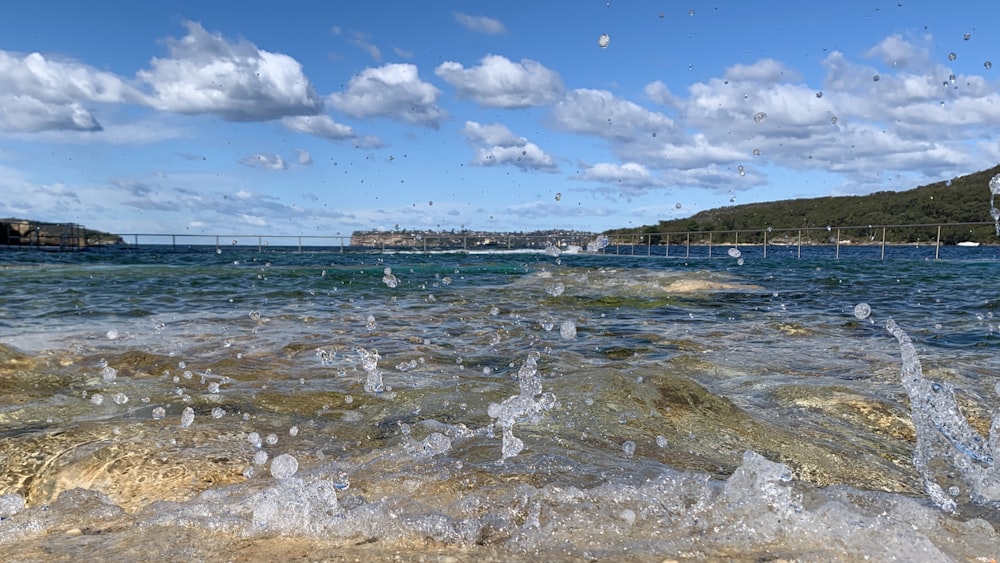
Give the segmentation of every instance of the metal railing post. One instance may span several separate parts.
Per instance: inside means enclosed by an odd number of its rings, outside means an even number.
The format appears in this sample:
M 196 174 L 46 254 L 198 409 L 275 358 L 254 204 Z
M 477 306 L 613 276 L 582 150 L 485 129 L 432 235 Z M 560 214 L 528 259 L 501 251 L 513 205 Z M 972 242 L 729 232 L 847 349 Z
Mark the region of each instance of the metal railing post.
M 884 261 L 885 257 L 886 235 L 886 227 L 882 227 L 881 251 L 881 257 L 880 259 Z
M 935 252 L 935 260 L 938 260 L 939 256 L 939 252 L 941 244 L 941 225 L 937 225 L 937 234 Z

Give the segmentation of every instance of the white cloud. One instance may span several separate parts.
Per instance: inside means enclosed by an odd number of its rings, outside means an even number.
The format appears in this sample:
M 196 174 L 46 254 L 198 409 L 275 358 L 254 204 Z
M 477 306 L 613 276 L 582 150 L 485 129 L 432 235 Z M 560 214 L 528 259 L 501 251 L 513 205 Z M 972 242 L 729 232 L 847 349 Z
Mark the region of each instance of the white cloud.
M 374 68 L 367 68 L 351 79 L 345 91 L 332 94 L 327 98 L 331 106 L 348 115 L 357 118 L 379 116 L 406 122 L 437 128 L 448 115 L 437 104 L 441 91 L 431 84 L 420 80 L 416 65 L 396 63 Z
M 474 16 L 454 11 L 453 16 L 458 23 L 467 29 L 477 32 L 492 35 L 502 35 L 507 31 L 503 23 L 497 19 L 484 16 Z
M 517 136 L 505 126 L 497 123 L 484 125 L 468 120 L 461 131 L 471 144 L 477 145 L 472 164 L 478 166 L 513 165 L 526 171 L 531 170 L 546 172 L 559 172 L 554 159 L 535 144 L 522 137 Z
M 328 115 L 321 114 L 312 116 L 300 116 L 286 117 L 282 119 L 282 124 L 288 129 L 299 133 L 303 133 L 334 140 L 352 139 L 356 137 L 352 127 L 334 122 Z
M 55 130 L 86 131 L 98 131 L 103 128 L 86 104 L 112 104 L 143 101 L 144 96 L 117 76 L 71 60 L 55 60 L 38 53 L 22 55 L 0 50 L 0 111 L 0 131 L 32 133 Z
M 288 169 L 288 165 L 278 154 L 258 153 L 258 154 L 250 155 L 240 159 L 239 163 L 249 167 L 261 168 L 278 171 Z
M 151 105 L 158 109 L 187 114 L 211 113 L 232 121 L 252 121 L 273 119 L 291 115 L 316 114 L 322 107 L 322 102 L 303 73 L 301 65 L 292 57 L 259 49 L 248 41 L 230 42 L 217 33 L 209 33 L 198 23 L 189 21 L 184 23 L 189 33 L 180 39 L 170 38 L 165 41 L 170 54 L 169 58 L 153 58 L 150 69 L 138 71 L 138 77 L 155 91 Z
M 456 88 L 459 96 L 469 98 L 484 106 L 508 108 L 522 108 L 550 103 L 561 95 L 564 88 L 562 80 L 559 74 L 530 59 L 522 59 L 518 64 L 500 55 L 488 55 L 481 60 L 479 66 L 466 69 L 459 62 L 447 61 L 438 66 L 434 73 Z
M 553 107 L 552 117 L 556 127 L 575 133 L 588 134 L 619 141 L 626 141 L 649 137 L 664 140 L 676 137 L 679 132 L 673 120 L 666 115 L 648 110 L 632 102 L 617 97 L 608 91 L 588 89 L 577 89 L 570 92 Z
M 311 155 L 306 149 L 297 148 L 296 151 L 297 161 L 299 165 L 307 166 L 313 164 L 313 160 Z
M 891 69 L 900 69 L 915 68 L 928 63 L 930 59 L 929 51 L 925 47 L 920 47 L 904 39 L 898 33 L 885 38 L 878 44 L 867 51 L 864 55 L 869 58 L 880 58 L 885 65 Z

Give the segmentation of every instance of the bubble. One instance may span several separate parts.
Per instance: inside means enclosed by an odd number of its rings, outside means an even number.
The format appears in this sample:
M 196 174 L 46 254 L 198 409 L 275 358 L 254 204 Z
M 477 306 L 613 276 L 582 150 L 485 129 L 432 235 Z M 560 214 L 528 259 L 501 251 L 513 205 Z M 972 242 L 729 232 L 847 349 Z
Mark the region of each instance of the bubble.
M 738 172 L 741 177 L 744 176 L 745 176 L 745 168 L 743 165 L 739 165 L 737 168 Z
M 992 62 L 988 60 L 984 62 L 984 65 L 983 65 L 986 70 L 990 70 L 992 67 Z
M 957 56 L 958 55 L 954 52 L 950 52 L 948 56 L 948 60 L 951 61 L 952 61 L 956 60 Z
M 260 319 L 261 315 L 259 311 L 255 309 L 255 310 L 250 311 L 248 315 L 250 319 L 254 321 L 258 321 Z
M 742 253 L 741 252 L 738 248 L 733 247 L 728 249 L 727 253 L 730 257 L 735 258 L 737 258 L 741 257 Z
M 608 47 L 610 43 L 610 36 L 606 33 L 599 36 L 598 42 L 598 46 L 603 49 Z
M 182 412 L 180 426 L 182 428 L 186 428 L 190 427 L 194 420 L 194 416 L 195 416 L 193 408 L 189 407 L 185 407 L 185 408 Z
M 858 303 L 854 308 L 854 313 L 855 317 L 861 320 L 867 319 L 871 314 L 871 309 L 868 303 Z
M 569 320 L 567 320 L 560 324 L 560 337 L 566 340 L 571 340 L 575 338 L 577 334 L 577 329 L 574 323 Z
M 767 116 L 768 115 L 764 112 L 757 112 L 753 117 L 754 122 L 756 123 L 760 123 L 766 120 Z
M 151 415 L 154 420 L 159 420 L 163 419 L 166 415 L 166 410 L 162 407 L 155 407 L 152 411 Z
M 879 74 L 875 74 L 874 76 L 873 74 L 873 80 L 874 82 L 878 82 L 880 80 L 880 76 Z
M 624 455 L 628 458 L 632 458 L 634 454 L 636 449 L 636 445 L 634 441 L 629 440 L 622 443 L 622 448 Z
M 270 470 L 271 474 L 275 479 L 282 480 L 292 476 L 298 471 L 298 463 L 295 457 L 289 454 L 281 454 L 273 459 L 271 463 Z
M 116 329 L 111 329 L 106 332 L 106 338 L 110 340 L 115 340 L 119 338 L 119 333 Z

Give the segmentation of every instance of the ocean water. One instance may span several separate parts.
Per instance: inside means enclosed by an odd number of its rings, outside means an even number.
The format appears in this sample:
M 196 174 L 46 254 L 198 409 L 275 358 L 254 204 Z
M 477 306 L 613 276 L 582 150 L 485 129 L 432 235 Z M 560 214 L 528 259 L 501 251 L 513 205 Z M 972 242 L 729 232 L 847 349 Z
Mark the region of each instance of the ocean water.
M 324 249 L 149 248 L 68 253 L 5 251 L 0 256 L 0 548 L 6 560 L 77 560 L 84 557 L 238 560 L 411 559 L 434 560 L 827 560 L 988 561 L 1000 557 L 1000 476 L 993 456 L 1000 455 L 999 313 L 1000 261 L 996 247 L 944 248 L 938 261 L 928 247 L 893 248 L 884 261 L 876 248 L 802 248 L 792 247 L 717 249 L 712 259 L 632 256 L 632 248 L 607 253 L 366 253 Z

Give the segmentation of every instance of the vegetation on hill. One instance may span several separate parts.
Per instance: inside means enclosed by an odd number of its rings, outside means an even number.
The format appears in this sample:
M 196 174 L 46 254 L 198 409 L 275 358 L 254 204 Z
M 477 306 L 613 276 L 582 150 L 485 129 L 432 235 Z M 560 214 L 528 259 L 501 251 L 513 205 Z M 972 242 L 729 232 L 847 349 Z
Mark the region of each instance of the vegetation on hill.
M 997 239 L 990 214 L 990 179 L 1000 172 L 999 166 L 943 182 L 939 182 L 900 192 L 883 191 L 863 196 L 837 196 L 737 205 L 703 211 L 685 219 L 663 220 L 655 225 L 609 231 L 605 234 L 640 235 L 651 237 L 651 244 L 661 244 L 663 238 L 658 234 L 722 231 L 762 231 L 759 235 L 740 236 L 740 240 L 752 241 L 770 227 L 774 233 L 768 240 L 781 233 L 788 237 L 799 229 L 805 230 L 804 237 L 813 240 L 824 239 L 829 236 L 825 227 L 863 227 L 859 229 L 845 229 L 841 236 L 856 241 L 881 240 L 881 229 L 874 229 L 869 226 L 991 222 L 989 225 L 943 228 L 941 235 L 942 244 L 952 244 L 966 240 L 997 243 Z M 935 240 L 937 227 L 914 228 L 887 229 L 886 241 L 898 243 L 926 242 Z

